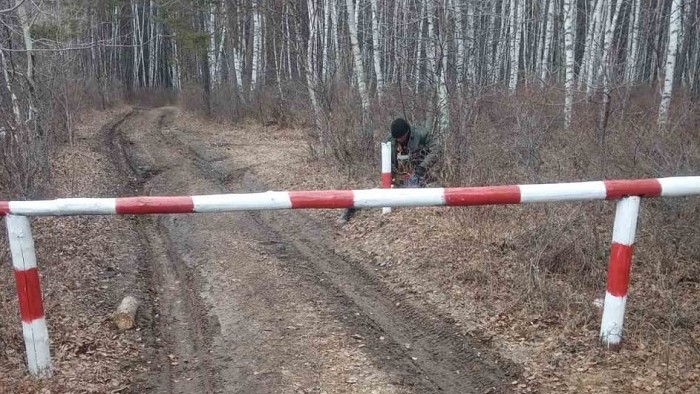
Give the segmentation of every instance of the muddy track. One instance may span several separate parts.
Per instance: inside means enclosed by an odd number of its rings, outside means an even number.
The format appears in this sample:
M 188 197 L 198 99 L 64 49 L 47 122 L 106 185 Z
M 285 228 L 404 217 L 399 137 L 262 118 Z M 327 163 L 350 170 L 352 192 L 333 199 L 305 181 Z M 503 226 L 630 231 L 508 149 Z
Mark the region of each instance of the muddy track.
M 338 323 L 358 341 L 374 368 L 380 369 L 400 392 L 443 392 L 466 393 L 505 392 L 518 371 L 515 366 L 499 357 L 482 340 L 462 334 L 452 321 L 425 308 L 406 302 L 403 295 L 389 288 L 364 264 L 347 260 L 335 253 L 329 224 L 316 222 L 302 211 L 249 212 L 207 219 L 141 218 L 138 222 L 145 240 L 151 246 L 150 257 L 159 301 L 157 307 L 163 315 L 158 324 L 180 324 L 179 330 L 166 330 L 164 349 L 198 361 L 186 371 L 164 368 L 165 377 L 159 388 L 165 392 L 281 392 L 290 379 L 273 372 L 246 374 L 251 368 L 267 370 L 296 361 L 319 371 L 326 367 L 315 356 L 306 334 L 290 333 L 288 320 L 297 318 L 294 309 L 305 303 L 312 306 L 319 322 L 310 325 L 310 335 L 328 335 L 327 322 Z M 197 187 L 208 189 L 197 192 L 263 191 L 268 189 L 250 172 L 250 165 L 219 165 L 230 158 L 230 153 L 171 127 L 176 114 L 172 109 L 138 111 L 112 127 L 108 137 L 123 169 L 134 175 L 135 192 L 159 194 Z M 207 281 L 207 272 L 218 270 L 212 261 L 221 259 L 227 250 L 238 264 L 222 263 L 220 272 L 232 277 L 233 283 L 222 284 L 217 272 Z M 319 392 L 320 372 L 311 372 L 300 379 L 300 392 Z M 152 122 L 150 133 L 128 137 L 128 118 L 139 124 Z M 196 382 L 184 391 L 171 384 L 183 378 Z M 232 297 L 222 304 L 213 293 L 226 293 L 230 296 L 248 296 L 251 300 Z M 220 235 L 219 230 L 230 226 L 241 231 L 239 235 Z M 244 264 L 242 260 L 261 260 L 268 268 Z M 222 356 L 230 346 L 236 348 L 236 355 Z M 239 245 L 226 250 L 222 242 Z M 197 236 L 196 229 L 206 232 L 206 236 Z M 241 245 L 246 245 L 252 252 L 244 253 Z M 182 183 L 182 177 L 190 177 L 190 182 Z M 262 334 L 250 326 L 261 326 Z M 235 281 L 244 278 L 245 286 Z
M 205 350 L 207 346 L 204 320 L 199 311 L 204 310 L 201 300 L 196 293 L 196 278 L 184 269 L 167 238 L 162 236 L 163 229 L 157 220 L 152 217 L 139 216 L 134 218 L 134 226 L 146 247 L 142 260 L 147 262 L 150 282 L 151 315 L 157 317 L 152 328 L 155 334 L 153 346 L 158 350 L 153 367 L 154 374 L 143 380 L 149 383 L 141 389 L 162 393 L 214 392 L 214 374 L 211 370 L 209 356 Z M 102 131 L 104 146 L 109 147 L 111 160 L 122 176 L 128 180 L 125 187 L 127 193 L 135 195 L 143 195 L 145 183 L 160 172 L 139 167 L 136 161 L 130 157 L 129 143 L 125 141 L 121 127 L 129 121 L 141 115 L 142 110 L 133 110 L 104 127 Z M 179 358 L 197 360 L 198 365 L 195 369 L 185 365 L 180 366 Z

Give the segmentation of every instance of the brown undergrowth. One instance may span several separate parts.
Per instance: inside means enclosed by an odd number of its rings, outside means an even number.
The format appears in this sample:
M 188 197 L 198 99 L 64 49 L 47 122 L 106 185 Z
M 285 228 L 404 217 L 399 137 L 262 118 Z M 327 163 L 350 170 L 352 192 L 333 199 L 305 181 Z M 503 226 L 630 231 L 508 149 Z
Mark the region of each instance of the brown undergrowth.
M 527 374 L 512 386 L 519 392 L 700 392 L 700 201 L 696 197 L 643 200 L 638 226 L 622 351 L 615 353 L 601 347 L 597 339 L 602 310 L 596 305 L 604 295 L 608 255 L 615 207 L 615 202 L 591 202 L 495 207 L 396 209 L 386 218 L 373 211 L 360 212 L 350 224 L 338 230 L 340 252 L 370 266 L 415 302 L 425 303 L 450 316 L 466 330 L 491 339 L 504 355 L 524 365 Z M 491 185 L 695 175 L 700 171 L 700 112 L 680 94 L 674 100 L 672 123 L 665 131 L 655 125 L 657 105 L 653 91 L 615 91 L 606 128 L 597 127 L 599 102 L 582 96 L 576 104 L 572 129 L 563 131 L 561 111 L 562 92 L 530 90 L 513 97 L 494 93 L 452 106 L 452 135 L 445 143 L 441 182 L 445 185 Z M 338 147 L 351 143 L 366 130 L 358 129 L 351 98 L 336 108 L 328 116 L 340 137 L 319 157 L 317 149 L 310 149 L 305 161 L 255 168 L 255 172 L 276 189 L 306 189 L 372 187 L 378 184 L 378 149 L 368 155 L 356 146 Z M 401 108 L 421 108 L 413 102 L 388 93 L 384 103 L 375 107 L 372 132 L 375 144 L 383 137 L 392 118 L 405 112 Z M 278 133 L 279 125 L 252 127 L 250 133 Z M 314 145 L 318 136 L 300 129 L 292 133 Z M 333 220 L 337 212 L 313 213 L 322 220 Z M 192 127 L 207 127 L 194 120 Z M 418 112 L 410 112 L 418 123 Z M 431 115 L 425 111 L 423 121 Z

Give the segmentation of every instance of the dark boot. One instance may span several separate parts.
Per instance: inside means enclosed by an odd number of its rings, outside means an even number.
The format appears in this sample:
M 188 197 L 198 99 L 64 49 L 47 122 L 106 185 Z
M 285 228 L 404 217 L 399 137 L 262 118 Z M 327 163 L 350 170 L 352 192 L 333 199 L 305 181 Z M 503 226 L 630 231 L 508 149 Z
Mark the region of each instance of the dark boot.
M 343 225 L 350 221 L 350 220 L 357 210 L 358 209 L 352 208 L 347 208 L 349 209 L 345 209 L 341 215 L 337 220 L 337 224 L 342 225 Z

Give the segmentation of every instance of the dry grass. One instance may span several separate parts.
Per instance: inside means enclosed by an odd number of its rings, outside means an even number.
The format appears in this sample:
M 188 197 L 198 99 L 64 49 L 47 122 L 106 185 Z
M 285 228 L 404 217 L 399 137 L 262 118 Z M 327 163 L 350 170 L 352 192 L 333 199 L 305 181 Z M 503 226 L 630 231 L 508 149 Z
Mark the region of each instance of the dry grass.
M 503 354 L 525 365 L 527 382 L 519 382 L 515 389 L 526 391 L 538 387 L 545 392 L 700 392 L 700 227 L 700 204 L 697 198 L 644 200 L 640 214 L 625 327 L 625 342 L 621 353 L 611 353 L 597 345 L 601 311 L 593 302 L 604 295 L 608 255 L 615 205 L 610 202 L 551 204 L 505 207 L 473 207 L 462 209 L 399 209 L 387 218 L 380 218 L 373 212 L 364 212 L 338 233 L 343 245 L 342 252 L 378 270 L 398 290 L 414 296 L 414 302 L 429 303 L 437 310 L 454 317 L 466 330 L 491 338 Z M 452 103 L 453 132 L 446 144 L 442 179 L 445 185 L 485 185 L 695 175 L 700 167 L 700 112 L 680 94 L 674 100 L 673 122 L 666 131 L 657 130 L 655 93 L 647 91 L 615 91 L 605 134 L 595 128 L 598 103 L 581 98 L 576 106 L 572 130 L 561 130 L 561 92 L 530 90 L 511 97 L 497 92 L 483 95 L 466 103 Z M 378 156 L 363 150 L 357 109 L 350 95 L 340 94 L 330 115 L 334 127 L 327 129 L 340 134 L 322 157 L 314 156 L 302 166 L 314 169 L 314 188 L 337 187 L 338 173 L 351 178 L 345 186 L 376 185 Z M 428 106 L 417 105 L 421 98 L 399 98 L 391 91 L 373 114 L 374 143 L 379 140 L 392 119 L 408 107 L 411 121 L 431 114 Z M 309 179 L 284 177 L 262 170 L 260 174 L 279 188 L 309 188 Z M 331 221 L 336 213 L 318 213 Z

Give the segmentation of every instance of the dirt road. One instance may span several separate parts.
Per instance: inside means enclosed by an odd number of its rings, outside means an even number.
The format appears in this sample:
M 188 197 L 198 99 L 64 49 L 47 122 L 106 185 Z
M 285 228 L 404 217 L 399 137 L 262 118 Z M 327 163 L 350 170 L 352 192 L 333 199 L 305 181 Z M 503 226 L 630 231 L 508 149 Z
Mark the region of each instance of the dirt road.
M 157 392 L 286 393 L 420 393 L 441 392 L 464 393 L 505 392 L 518 372 L 516 367 L 501 358 L 479 339 L 463 335 L 450 320 L 402 301 L 402 296 L 389 289 L 369 270 L 336 254 L 330 223 L 320 223 L 304 211 L 280 211 L 138 217 L 138 230 L 144 241 L 153 278 L 152 300 L 156 311 L 158 353 L 147 389 Z M 134 194 L 181 195 L 268 190 L 250 169 L 268 160 L 293 160 L 292 142 L 279 135 L 272 139 L 246 134 L 214 140 L 177 126 L 178 111 L 173 108 L 135 110 L 106 131 L 105 138 L 122 173 L 130 177 Z

